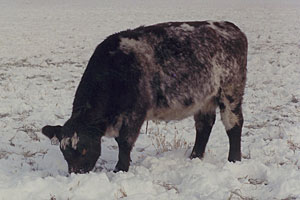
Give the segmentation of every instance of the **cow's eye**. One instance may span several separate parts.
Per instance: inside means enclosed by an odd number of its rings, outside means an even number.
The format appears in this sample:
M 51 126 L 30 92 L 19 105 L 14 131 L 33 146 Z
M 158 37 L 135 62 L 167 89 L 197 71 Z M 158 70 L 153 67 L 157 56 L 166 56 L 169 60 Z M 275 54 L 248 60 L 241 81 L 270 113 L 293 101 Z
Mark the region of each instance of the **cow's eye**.
M 87 151 L 87 149 L 85 147 L 82 151 L 81 155 L 84 156 L 86 155 Z
M 84 147 L 79 147 L 78 150 L 81 155 L 81 156 L 85 156 L 87 152 L 87 148 L 83 146 Z

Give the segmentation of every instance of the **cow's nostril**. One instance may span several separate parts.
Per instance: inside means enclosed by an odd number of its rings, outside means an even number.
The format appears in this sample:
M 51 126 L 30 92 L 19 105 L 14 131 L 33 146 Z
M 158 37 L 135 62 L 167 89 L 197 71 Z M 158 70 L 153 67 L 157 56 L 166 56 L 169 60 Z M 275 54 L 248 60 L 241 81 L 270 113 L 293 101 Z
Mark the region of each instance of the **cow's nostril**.
M 73 167 L 70 167 L 69 170 L 70 175 L 71 173 L 75 173 L 75 174 L 79 173 L 77 169 Z

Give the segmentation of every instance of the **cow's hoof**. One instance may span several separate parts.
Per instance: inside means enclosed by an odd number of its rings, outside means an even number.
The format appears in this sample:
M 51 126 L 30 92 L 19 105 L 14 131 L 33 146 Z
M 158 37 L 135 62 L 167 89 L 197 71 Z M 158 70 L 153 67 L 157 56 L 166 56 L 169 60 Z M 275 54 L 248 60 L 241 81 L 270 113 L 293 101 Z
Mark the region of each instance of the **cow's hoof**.
M 193 151 L 190 156 L 190 160 L 191 159 L 197 158 L 202 159 L 204 155 L 204 153 L 197 153 Z
M 113 171 L 115 173 L 122 171 L 124 172 L 128 172 L 129 167 L 125 168 L 127 167 L 122 167 L 117 165 Z
M 120 172 L 128 172 L 128 169 L 127 171 L 125 170 L 120 169 L 116 168 L 112 171 L 115 173 Z
M 231 162 L 235 163 L 237 161 L 241 161 L 241 155 L 242 154 L 239 153 L 230 155 L 229 154 L 228 161 Z
M 116 168 L 112 171 L 115 173 L 116 173 L 122 170 L 119 170 L 121 169 Z

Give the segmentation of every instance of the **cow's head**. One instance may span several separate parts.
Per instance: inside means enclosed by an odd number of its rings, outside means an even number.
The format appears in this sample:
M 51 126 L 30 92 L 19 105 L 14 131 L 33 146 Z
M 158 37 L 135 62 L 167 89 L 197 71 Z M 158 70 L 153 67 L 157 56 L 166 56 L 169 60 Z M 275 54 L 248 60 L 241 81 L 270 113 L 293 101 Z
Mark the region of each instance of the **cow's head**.
M 101 153 L 101 138 L 94 130 L 84 129 L 73 130 L 65 126 L 46 126 L 42 128 L 42 133 L 51 139 L 55 137 L 59 140 L 60 144 L 60 148 L 62 152 L 64 157 L 68 164 L 69 173 L 86 173 L 92 170 Z

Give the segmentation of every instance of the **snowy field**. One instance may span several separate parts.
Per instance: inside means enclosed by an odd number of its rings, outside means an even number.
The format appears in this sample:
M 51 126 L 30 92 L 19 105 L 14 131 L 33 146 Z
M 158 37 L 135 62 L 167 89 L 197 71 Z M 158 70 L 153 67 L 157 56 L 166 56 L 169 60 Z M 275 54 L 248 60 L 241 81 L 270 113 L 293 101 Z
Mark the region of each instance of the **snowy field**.
M 201 0 L 110 0 L 47 0 L 0 0 L 0 200 L 82 200 L 117 199 L 121 198 L 130 200 L 153 199 L 207 200 L 236 199 L 264 199 L 289 200 L 300 199 L 300 0 L 267 1 Z M 149 122 L 147 133 L 144 125 L 132 154 L 132 162 L 129 172 L 112 173 L 117 160 L 117 144 L 113 139 L 103 138 L 102 154 L 92 173 L 82 175 L 68 174 L 67 165 L 57 145 L 52 145 L 49 139 L 41 134 L 41 128 L 47 124 L 62 124 L 70 117 L 74 93 L 87 63 L 95 47 L 109 35 L 121 30 L 168 21 L 208 20 L 231 20 L 247 34 L 249 44 L 248 77 L 243 107 L 245 120 L 242 139 L 243 161 L 234 164 L 227 162 L 228 148 L 228 138 L 218 116 L 203 160 L 188 158 L 191 152 L 195 137 L 194 123 L 192 117 L 179 122 Z

